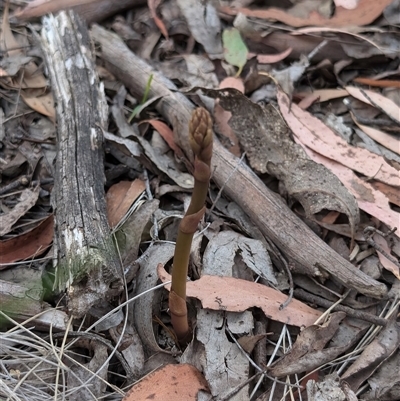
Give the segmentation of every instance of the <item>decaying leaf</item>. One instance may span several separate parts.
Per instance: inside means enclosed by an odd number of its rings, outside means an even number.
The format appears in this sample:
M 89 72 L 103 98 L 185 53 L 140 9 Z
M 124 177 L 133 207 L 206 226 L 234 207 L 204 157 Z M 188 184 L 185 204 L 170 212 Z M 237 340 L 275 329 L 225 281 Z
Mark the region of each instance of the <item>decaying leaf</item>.
M 187 78 L 190 78 L 188 86 L 192 87 L 199 86 L 203 86 L 212 88 L 216 88 L 218 85 L 218 79 L 216 75 L 214 65 L 211 60 L 204 56 L 200 55 L 190 54 L 192 55 L 185 55 L 184 57 L 186 64 L 188 72 L 191 75 Z
M 280 377 L 311 370 L 328 362 L 336 357 L 352 344 L 344 344 L 344 346 L 332 348 L 324 350 L 324 348 L 336 332 L 340 323 L 347 315 L 343 312 L 336 312 L 331 315 L 327 323 L 321 326 L 313 325 L 306 328 L 300 333 L 290 351 L 272 365 L 269 370 L 273 376 Z
M 400 124 L 400 107 L 394 102 L 388 98 L 376 92 L 370 90 L 357 88 L 357 87 L 348 86 L 344 88 L 350 93 L 348 94 L 368 104 L 378 108 L 379 110 L 384 112 L 394 120 Z
M 340 387 L 340 383 L 339 378 L 337 373 L 335 373 L 326 376 L 323 380 L 309 380 L 306 384 L 308 401 L 330 401 L 333 399 L 336 401 L 352 401 L 354 400 L 347 399 L 345 394 Z
M 106 392 L 107 385 L 108 365 L 109 365 L 108 352 L 106 345 L 96 341 L 89 341 L 87 346 L 93 354 L 89 362 L 81 365 L 75 364 L 73 365 L 67 375 L 67 384 L 69 388 L 76 389 L 69 396 L 70 401 L 76 401 L 94 399 L 99 399 L 103 398 Z M 82 386 L 82 384 L 88 381 L 89 379 L 91 383 L 91 386 Z M 92 372 L 96 372 L 95 377 Z
M 151 400 L 158 401 L 175 400 L 198 401 L 198 392 L 201 390 L 208 392 L 208 386 L 206 381 L 202 375 L 194 366 L 187 364 L 182 364 L 176 365 L 170 364 L 148 375 L 130 389 L 123 399 L 123 401 Z
M 397 223 L 400 217 L 399 213 L 392 209 L 390 206 L 388 197 L 380 191 L 375 189 L 371 183 L 361 179 L 349 168 L 335 161 L 322 156 L 308 148 L 304 149 L 310 157 L 317 162 L 324 165 L 335 174 L 354 196 L 356 198 L 359 208 L 370 214 L 391 227 Z
M 383 157 L 374 154 L 365 149 L 352 147 L 338 136 L 320 120 L 306 111 L 302 110 L 295 104 L 291 104 L 286 94 L 278 90 L 277 97 L 282 115 L 294 134 L 299 140 L 303 144 L 324 156 L 351 168 L 359 173 L 396 187 L 400 185 L 398 171 L 387 163 Z
M 392 401 L 400 399 L 400 375 L 398 374 L 400 370 L 400 348 L 390 358 L 389 357 L 368 380 L 371 389 L 368 393 L 363 395 L 363 400 L 367 401 L 386 400 L 392 400 Z
M 232 272 L 237 256 L 241 257 L 245 265 L 257 275 L 259 275 L 271 283 L 277 286 L 277 282 L 273 272 L 272 264 L 268 253 L 261 241 L 247 238 L 240 234 L 232 231 L 224 231 L 217 234 L 209 243 L 203 255 L 203 264 L 208 274 L 226 275 L 226 271 Z
M 33 256 L 40 256 L 49 246 L 53 240 L 53 233 L 54 225 L 53 216 L 51 215 L 43 221 L 36 227 L 32 230 L 12 239 L 0 242 L 0 253 L 1 257 L 0 262 L 0 270 L 7 267 L 6 264 L 21 260 L 24 260 Z
M 8 213 L 4 213 L 0 215 L 1 224 L 0 229 L 0 236 L 4 236 L 6 234 L 11 231 L 12 227 L 21 217 L 25 215 L 27 211 L 33 207 L 36 203 L 39 196 L 40 188 L 38 185 L 37 187 L 32 189 L 28 188 L 22 191 L 19 201 L 12 210 L 11 209 Z
M 221 311 L 212 311 L 204 309 L 200 309 L 197 314 L 196 335 L 196 339 L 189 346 L 182 358 L 182 362 L 192 364 L 202 371 L 208 383 L 211 394 L 215 397 L 223 397 L 232 392 L 232 388 L 240 387 L 240 391 L 232 398 L 229 399 L 240 401 L 249 400 L 249 388 L 248 384 L 243 387 L 243 377 L 249 376 L 249 361 L 243 353 L 232 340 L 226 335 L 225 325 L 236 336 L 247 334 L 253 329 L 253 318 L 250 312 L 237 313 Z
M 182 187 L 189 189 L 193 188 L 194 181 L 192 175 L 179 171 L 176 161 L 171 157 L 166 154 L 163 154 L 159 152 L 144 138 L 131 127 L 127 122 L 120 108 L 114 105 L 111 109 L 112 114 L 119 129 L 124 132 L 124 137 L 129 135 L 135 138 L 142 147 L 146 155 L 157 167 L 161 171 L 171 178 L 175 182 Z
M 223 52 L 220 33 L 221 33 L 221 24 L 216 10 L 214 6 L 211 2 L 200 2 L 196 0 L 178 0 L 177 2 L 182 13 L 185 17 L 190 31 L 194 38 L 198 43 L 202 44 L 208 55 L 211 59 L 221 58 Z
M 361 384 L 371 376 L 398 348 L 400 341 L 400 327 L 396 320 L 397 319 L 391 319 L 378 335 L 364 350 L 360 356 L 355 361 L 345 373 L 341 376 L 341 380 L 345 380 L 350 386 L 353 391 L 357 391 Z M 395 312 L 392 316 L 396 316 Z
M 323 209 L 336 210 L 346 214 L 354 231 L 359 219 L 359 211 L 353 196 L 349 193 L 336 176 L 323 166 L 312 161 L 298 145 L 294 144 L 290 136 L 290 132 L 278 111 L 270 104 L 264 108 L 252 102 L 239 92 L 231 89 L 219 90 L 212 90 L 202 89 L 202 92 L 208 96 L 219 99 L 221 107 L 233 113 L 229 123 L 234 132 L 238 136 L 252 167 L 261 173 L 269 173 L 282 180 L 288 193 L 300 202 L 308 215 L 316 214 Z
M 134 274 L 138 267 L 134 263 L 138 257 L 140 242 L 141 244 L 144 229 L 149 222 L 153 214 L 159 207 L 159 199 L 154 199 L 152 200 L 148 200 L 143 203 L 138 210 L 137 210 L 124 221 L 117 234 L 118 241 L 123 265 L 127 267 L 127 271 L 125 273 L 128 279 L 133 274 Z
M 360 0 L 356 9 L 347 9 L 343 7 L 336 7 L 334 15 L 330 18 L 326 18 L 316 11 L 311 12 L 307 17 L 298 17 L 282 9 L 277 8 L 261 9 L 235 8 L 225 7 L 221 7 L 221 11 L 228 14 L 233 15 L 241 13 L 249 17 L 277 20 L 293 27 L 310 26 L 345 27 L 349 26 L 366 25 L 374 21 L 382 12 L 386 6 L 390 4 L 392 0 L 386 0 L 379 2 L 375 0 Z
M 375 141 L 384 146 L 388 149 L 395 153 L 400 154 L 400 141 L 396 136 L 388 134 L 382 131 L 372 127 L 359 123 L 355 117 L 353 113 L 351 113 L 353 120 L 358 127 L 366 134 Z
M 267 317 L 280 322 L 300 327 L 312 325 L 322 313 L 312 308 L 297 300 L 292 300 L 287 307 L 280 310 L 280 306 L 288 298 L 285 294 L 264 285 L 231 277 L 209 276 L 205 275 L 198 280 L 187 283 L 187 296 L 196 298 L 200 300 L 204 308 L 215 310 L 224 310 L 236 312 L 241 312 L 249 308 L 258 307 L 262 309 Z M 170 280 L 170 276 L 165 270 L 161 264 L 158 265 L 158 275 L 163 282 Z M 165 285 L 168 290 L 170 285 Z
M 140 195 L 145 189 L 145 184 L 141 179 L 137 179 L 131 182 L 127 181 L 122 181 L 112 186 L 108 191 L 106 196 L 107 204 L 108 220 L 111 228 L 116 227 L 121 220 L 126 214 L 133 203 Z
M 393 273 L 394 277 L 395 275 L 400 281 L 400 268 L 383 254 L 379 251 L 377 251 L 378 257 L 380 262 L 385 269 Z M 380 249 L 384 251 L 389 255 L 391 254 L 391 251 L 385 238 L 377 234 L 374 234 L 373 238 L 376 243 L 380 248 Z

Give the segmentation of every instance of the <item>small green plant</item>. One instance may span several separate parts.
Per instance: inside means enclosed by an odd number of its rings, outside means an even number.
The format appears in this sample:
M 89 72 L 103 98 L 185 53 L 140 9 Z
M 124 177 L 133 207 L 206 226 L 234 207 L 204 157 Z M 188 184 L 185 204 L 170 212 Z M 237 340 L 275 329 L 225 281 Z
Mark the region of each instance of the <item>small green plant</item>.
M 190 252 L 193 236 L 201 219 L 205 212 L 205 205 L 211 174 L 211 162 L 213 142 L 212 121 L 209 112 L 203 108 L 199 108 L 193 111 L 189 126 L 189 138 L 191 147 L 194 154 L 194 187 L 190 205 L 180 224 L 176 244 L 173 262 L 171 290 L 169 296 L 169 306 L 172 324 L 180 344 L 185 345 L 190 341 L 191 335 L 191 331 L 187 315 L 186 292 L 186 284 Z
M 143 105 L 147 102 L 153 78 L 153 74 L 151 74 L 146 84 L 146 85 L 142 100 L 141 101 L 133 110 L 131 114 L 128 119 L 128 123 L 130 123 L 140 112 L 143 107 Z

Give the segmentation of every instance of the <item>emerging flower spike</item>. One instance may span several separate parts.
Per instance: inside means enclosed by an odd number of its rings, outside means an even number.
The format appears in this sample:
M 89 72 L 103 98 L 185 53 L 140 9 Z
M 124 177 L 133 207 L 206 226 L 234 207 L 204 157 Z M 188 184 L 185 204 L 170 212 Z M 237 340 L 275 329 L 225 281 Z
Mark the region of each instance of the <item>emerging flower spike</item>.
M 205 205 L 211 174 L 211 162 L 213 141 L 212 122 L 210 115 L 204 108 L 199 108 L 193 111 L 189 126 L 189 139 L 192 150 L 194 154 L 194 187 L 191 202 L 187 211 L 180 224 L 176 244 L 173 263 L 171 290 L 169 296 L 169 307 L 171 315 L 171 321 L 179 342 L 181 345 L 185 345 L 191 340 L 191 330 L 189 325 L 187 316 L 186 293 L 186 282 L 190 252 L 193 236 L 202 217 L 206 209 Z

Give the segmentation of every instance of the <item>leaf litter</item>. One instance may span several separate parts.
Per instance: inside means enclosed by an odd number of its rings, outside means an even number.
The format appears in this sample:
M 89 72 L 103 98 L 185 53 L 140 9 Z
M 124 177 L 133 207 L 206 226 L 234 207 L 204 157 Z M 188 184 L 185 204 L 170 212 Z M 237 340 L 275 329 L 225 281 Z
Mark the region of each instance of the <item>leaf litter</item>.
M 0 393 L 5 398 L 53 399 L 62 396 L 71 399 L 164 399 L 177 396 L 184 399 L 284 400 L 299 396 L 322 400 L 335 393 L 338 399 L 398 399 L 398 330 L 398 303 L 400 240 L 390 229 L 399 225 L 399 149 L 398 42 L 393 21 L 400 11 L 389 1 L 301 1 L 291 7 L 260 7 L 250 2 L 216 8 L 211 3 L 174 1 L 140 3 L 126 1 L 126 6 L 102 0 L 95 9 L 88 1 L 32 2 L 24 9 L 0 6 L 3 13 L 0 72 L 2 126 L 0 156 L 0 213 L 2 236 L 0 244 L 1 357 L 2 363 Z M 126 281 L 125 293 L 94 306 L 85 319 L 72 322 L 62 294 L 54 293 L 51 242 L 54 230 L 52 196 L 56 139 L 46 126 L 55 128 L 57 118 L 51 89 L 38 45 L 30 36 L 40 32 L 40 23 L 26 27 L 26 20 L 66 6 L 74 7 L 88 21 L 103 19 L 100 3 L 111 7 L 106 25 L 123 37 L 129 47 L 120 54 L 116 45 L 113 68 L 99 45 L 95 50 L 111 112 L 109 127 L 102 127 L 105 143 L 105 178 L 110 226 L 114 226 Z M 175 342 L 166 305 L 166 290 L 177 229 L 193 185 L 191 158 L 185 140 L 187 99 L 213 112 L 216 134 L 235 157 L 237 167 L 247 163 L 265 186 L 289 205 L 281 213 L 295 214 L 299 224 L 307 223 L 313 233 L 354 265 L 354 274 L 370 274 L 378 284 L 391 288 L 390 297 L 382 301 L 348 289 L 346 282 L 335 277 L 334 269 L 313 276 L 285 254 L 284 243 L 277 247 L 265 233 L 260 222 L 264 217 L 237 205 L 252 205 L 252 199 L 241 202 L 247 191 L 229 192 L 211 185 L 205 221 L 201 223 L 192 247 L 188 286 L 191 324 L 197 329 L 187 349 L 180 349 Z M 141 103 L 145 90 L 133 83 L 141 75 L 145 84 L 150 78 L 146 63 L 122 74 L 117 65 L 131 51 L 141 55 L 167 78 L 150 83 L 148 102 Z M 373 236 L 366 235 L 369 226 L 378 230 Z M 253 338 L 257 346 L 240 347 Z M 140 113 L 127 123 L 140 103 Z M 182 91 L 186 100 L 174 104 Z M 373 325 L 365 319 L 381 316 Z M 313 243 L 304 237 L 304 249 Z M 254 335 L 263 321 L 263 332 Z M 164 100 L 175 106 L 165 109 Z M 96 42 L 95 26 L 91 38 Z

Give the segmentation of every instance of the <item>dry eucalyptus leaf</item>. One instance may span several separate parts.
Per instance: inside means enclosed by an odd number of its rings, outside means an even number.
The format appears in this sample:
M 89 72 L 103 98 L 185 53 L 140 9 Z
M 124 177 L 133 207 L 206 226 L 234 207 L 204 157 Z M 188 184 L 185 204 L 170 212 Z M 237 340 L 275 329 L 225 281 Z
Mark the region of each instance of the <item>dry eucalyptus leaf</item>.
M 332 374 L 327 376 L 321 381 L 309 380 L 306 385 L 308 401 L 333 401 L 331 400 L 340 401 L 349 401 L 340 387 L 340 382 L 337 373 Z
M 362 353 L 340 378 L 346 381 L 350 386 L 353 391 L 356 391 L 364 381 L 368 379 L 379 367 L 383 365 L 390 356 L 398 349 L 400 341 L 400 326 L 393 318 L 382 330 L 376 338 L 366 347 Z
M 25 215 L 27 211 L 33 207 L 36 203 L 39 196 L 40 188 L 38 185 L 36 188 L 32 189 L 28 188 L 22 191 L 19 201 L 12 210 L 4 214 L 0 215 L 1 222 L 0 231 L 0 236 L 4 235 L 11 231 L 12 227 L 21 217 Z
M 363 400 L 367 401 L 384 400 L 400 400 L 400 377 L 399 373 L 400 369 L 400 349 L 387 360 L 380 367 L 371 377 L 368 381 L 371 389 L 368 393 L 363 395 Z
M 348 167 L 367 177 L 372 177 L 376 180 L 383 182 L 396 187 L 400 185 L 398 171 L 387 163 L 383 157 L 372 153 L 365 149 L 352 146 L 337 135 L 320 120 L 306 111 L 302 110 L 294 103 L 290 104 L 290 101 L 286 94 L 278 90 L 277 97 L 281 113 L 294 134 L 302 144 L 324 156 Z
M 254 327 L 254 320 L 251 311 L 235 312 L 208 310 L 200 309 L 197 314 L 196 327 L 196 339 L 202 346 L 187 362 L 195 362 L 201 354 L 201 370 L 204 374 L 209 384 L 212 395 L 222 397 L 230 393 L 231 389 L 241 385 L 244 377 L 249 377 L 249 363 L 246 357 L 228 336 L 226 330 L 221 330 L 224 323 L 235 336 L 249 335 Z M 211 238 L 203 257 L 203 267 L 201 275 L 209 275 L 238 276 L 242 278 L 248 277 L 252 280 L 252 275 L 249 270 L 245 269 L 244 256 L 241 252 L 240 247 L 244 249 L 244 255 L 248 249 L 245 242 L 248 239 L 234 232 L 226 231 L 217 234 Z M 249 387 L 247 385 L 242 387 L 240 391 L 231 398 L 234 401 L 247 401 L 249 396 Z M 252 251 L 258 255 L 254 258 L 263 263 L 260 259 L 262 251 L 268 261 L 269 257 L 265 249 L 260 250 L 262 245 Z M 233 246 L 228 245 L 233 241 Z M 250 264 L 255 262 L 251 260 Z
M 138 257 L 139 248 L 146 225 L 148 224 L 153 214 L 159 207 L 159 199 L 146 200 L 138 209 L 128 217 L 119 230 L 117 237 L 121 253 L 121 258 L 125 267 L 130 270 L 130 266 L 132 266 Z M 123 243 L 120 243 L 120 238 Z M 121 239 L 122 235 L 124 240 Z
M 379 93 L 369 90 L 364 90 L 356 87 L 348 86 L 344 88 L 349 92 L 351 96 L 352 96 L 363 102 L 378 108 L 379 110 L 384 112 L 394 120 L 400 124 L 400 107 L 394 102 L 390 99 L 384 96 Z
M 233 388 L 243 385 L 244 379 L 249 376 L 249 361 L 243 353 L 231 339 L 229 339 L 224 328 L 224 322 L 231 330 L 230 319 L 235 317 L 232 315 L 246 316 L 250 312 L 240 313 L 227 313 L 224 311 L 213 311 L 202 309 L 197 312 L 196 340 L 191 343 L 188 349 L 182 357 L 183 362 L 195 365 L 204 375 L 208 383 L 212 395 L 217 398 L 223 397 L 230 393 Z M 249 391 L 248 386 L 242 386 L 240 391 L 229 399 L 233 401 L 247 401 L 249 398 Z M 251 315 L 247 319 L 245 316 L 242 322 L 243 329 L 249 333 L 253 328 L 253 319 Z
M 347 9 L 343 7 L 335 7 L 334 15 L 327 17 L 320 13 L 315 11 L 304 17 L 293 15 L 288 11 L 284 9 L 271 7 L 264 9 L 234 8 L 226 6 L 219 9 L 229 15 L 237 15 L 239 12 L 249 17 L 265 19 L 273 19 L 293 27 L 312 26 L 335 27 L 343 27 L 364 25 L 368 25 L 381 15 L 383 11 L 393 0 L 384 0 L 380 1 L 372 0 L 360 0 L 356 9 Z M 320 2 L 313 2 L 318 4 Z
M 229 269 L 231 271 L 236 262 L 236 258 L 240 256 L 247 267 L 271 283 L 277 285 L 276 279 L 274 275 L 272 264 L 268 253 L 261 241 L 248 238 L 238 233 L 231 231 L 222 231 L 212 238 L 205 251 L 203 257 L 203 264 L 208 274 L 231 275 L 224 273 Z M 208 266 L 212 267 L 212 270 Z
M 189 189 L 193 188 L 194 180 L 190 174 L 178 170 L 177 163 L 173 157 L 163 153 L 157 152 L 148 141 L 137 133 L 127 122 L 121 108 L 115 105 L 111 109 L 115 122 L 117 125 L 119 130 L 124 132 L 123 136 L 127 136 L 128 133 L 141 145 L 147 157 L 153 162 L 156 167 L 183 188 Z M 109 140 L 109 135 L 105 137 Z
M 187 283 L 187 296 L 196 298 L 200 300 L 204 308 L 215 310 L 222 310 L 236 312 L 241 312 L 253 307 L 258 307 L 262 309 L 266 316 L 279 322 L 300 327 L 312 325 L 322 313 L 295 299 L 290 302 L 288 306 L 280 310 L 280 305 L 286 301 L 287 296 L 280 292 L 264 285 L 240 279 L 229 277 L 209 276 L 205 275 L 198 280 Z M 158 275 L 163 282 L 170 280 L 170 276 L 165 270 L 161 264 L 158 265 Z M 166 289 L 170 289 L 170 285 L 166 285 Z
M 317 213 L 323 209 L 339 211 L 347 215 L 354 232 L 359 220 L 359 212 L 357 204 L 354 198 L 343 185 L 338 178 L 322 165 L 310 160 L 301 147 L 293 142 L 290 136 L 291 132 L 278 111 L 273 105 L 269 104 L 264 108 L 252 102 L 239 92 L 233 89 L 217 90 L 201 89 L 204 94 L 213 98 L 219 98 L 221 107 L 233 113 L 229 123 L 234 132 L 238 136 L 253 169 L 261 173 L 269 173 L 275 176 L 283 182 L 289 194 L 300 202 L 304 208 L 308 216 Z
M 198 392 L 201 390 L 208 392 L 208 385 L 205 379 L 199 371 L 194 366 L 187 364 L 174 365 L 170 364 L 156 371 L 151 373 L 133 386 L 125 396 L 122 401 L 134 401 L 145 400 L 160 401 L 173 400 L 198 401 Z
M 324 350 L 327 352 L 321 352 L 336 332 L 340 323 L 347 315 L 343 312 L 337 312 L 332 314 L 328 322 L 321 326 L 313 325 L 306 328 L 300 333 L 290 351 L 287 353 L 270 367 L 270 373 L 274 376 L 280 377 L 295 373 L 299 373 L 306 370 L 312 370 L 324 363 L 328 362 L 344 350 L 343 347 L 337 347 Z M 346 343 L 346 348 L 350 345 Z
M 190 74 L 190 87 L 199 86 L 203 86 L 213 88 L 218 87 L 218 79 L 215 72 L 215 68 L 213 62 L 206 57 L 202 55 L 191 54 L 183 56 L 187 66 L 188 73 Z
M 145 189 L 145 182 L 139 179 L 135 179 L 134 181 L 122 181 L 110 187 L 106 195 L 107 207 L 108 220 L 111 228 L 116 227 L 128 211 L 133 203 Z
M 0 270 L 4 269 L 7 267 L 6 263 L 11 263 L 17 261 L 39 256 L 50 246 L 53 240 L 54 224 L 53 215 L 50 215 L 32 230 L 18 236 L 5 241 L 0 241 L 0 249 L 1 259 Z
M 216 10 L 211 2 L 203 2 L 196 0 L 177 0 L 178 5 L 187 22 L 189 29 L 195 40 L 203 46 L 210 59 L 221 58 L 223 52 L 221 40 L 221 24 Z
M 89 342 L 90 351 L 93 355 L 88 363 L 84 364 L 77 363 L 70 367 L 67 376 L 67 385 L 69 389 L 75 389 L 69 393 L 68 399 L 71 401 L 75 401 L 95 399 L 102 399 L 105 395 L 107 386 L 108 370 L 109 363 L 108 358 L 108 351 L 107 346 L 97 341 Z M 83 385 L 81 384 L 90 381 L 91 385 Z M 96 371 L 96 375 L 92 373 Z

